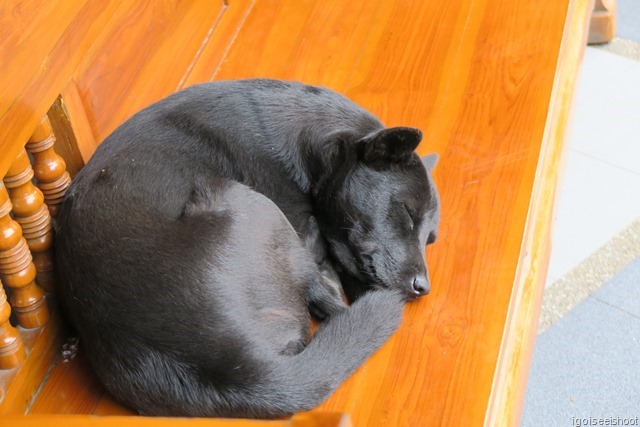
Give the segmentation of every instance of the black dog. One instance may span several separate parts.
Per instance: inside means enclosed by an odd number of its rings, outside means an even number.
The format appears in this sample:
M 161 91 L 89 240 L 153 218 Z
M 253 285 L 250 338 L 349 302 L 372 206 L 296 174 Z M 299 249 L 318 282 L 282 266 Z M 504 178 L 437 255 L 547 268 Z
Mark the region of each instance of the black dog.
M 145 109 L 123 124 L 102 144 L 69 189 L 59 217 L 57 256 L 62 304 L 79 333 L 86 353 L 101 382 L 116 398 L 146 415 L 246 417 L 278 417 L 317 406 L 390 337 L 400 323 L 404 300 L 428 293 L 429 283 L 424 260 L 425 244 L 434 240 L 439 217 L 438 197 L 429 173 L 414 151 L 422 136 L 417 129 L 384 127 L 378 119 L 338 94 L 323 88 L 270 80 L 207 83 L 181 91 Z M 348 308 L 341 297 L 340 282 L 345 284 L 354 303 Z M 310 339 L 310 314 L 324 322 Z M 425 163 L 430 170 L 436 160 L 432 155 Z

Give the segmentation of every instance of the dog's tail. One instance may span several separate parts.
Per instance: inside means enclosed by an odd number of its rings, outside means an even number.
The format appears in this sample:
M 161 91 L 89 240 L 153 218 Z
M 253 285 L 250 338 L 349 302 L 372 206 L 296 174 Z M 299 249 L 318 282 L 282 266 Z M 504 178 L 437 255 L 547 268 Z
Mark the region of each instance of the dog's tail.
M 274 372 L 271 406 L 265 405 L 266 414 L 276 417 L 313 408 L 325 401 L 353 372 L 387 341 L 399 326 L 405 301 L 399 293 L 389 290 L 379 290 L 365 294 L 350 307 L 332 316 L 320 326 L 310 343 L 302 352 L 295 356 L 282 359 L 281 372 Z
M 269 379 L 260 386 L 252 400 L 256 413 L 251 415 L 261 417 L 279 417 L 316 407 L 329 397 L 355 370 L 389 339 L 397 329 L 401 320 L 404 303 L 403 297 L 399 293 L 389 290 L 380 290 L 365 294 L 350 307 L 334 315 L 321 324 L 308 346 L 299 354 L 289 357 L 283 356 L 269 374 Z
M 369 357 L 388 340 L 400 324 L 404 302 L 402 295 L 392 290 L 377 290 L 365 294 L 348 308 L 335 314 L 321 324 L 308 346 L 297 355 L 270 358 L 251 365 L 254 370 L 243 369 L 229 373 L 240 381 L 235 385 L 216 384 L 215 379 L 204 378 L 201 374 L 194 378 L 192 369 L 179 366 L 165 357 L 154 358 L 152 362 L 155 367 L 153 376 L 164 379 L 156 383 L 172 386 L 157 391 L 163 396 L 157 399 L 136 392 L 128 402 L 142 412 L 153 415 L 235 417 L 252 418 L 277 418 L 313 408 L 320 404 Z

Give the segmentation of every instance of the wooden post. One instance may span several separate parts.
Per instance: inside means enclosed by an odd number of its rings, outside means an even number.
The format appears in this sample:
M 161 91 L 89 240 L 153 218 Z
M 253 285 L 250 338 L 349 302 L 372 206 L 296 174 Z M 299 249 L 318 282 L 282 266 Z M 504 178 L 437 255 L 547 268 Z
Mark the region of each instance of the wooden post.
M 52 217 L 56 217 L 59 207 L 63 200 L 65 193 L 71 182 L 70 176 L 66 169 L 66 165 L 63 159 L 54 151 L 55 136 L 48 118 L 45 114 L 33 133 L 26 147 L 33 157 L 33 167 L 38 186 L 44 195 L 45 202 L 48 206 Z
M 610 42 L 615 36 L 616 24 L 616 0 L 595 0 L 593 10 L 591 15 L 588 38 L 588 44 L 598 44 Z
M 0 280 L 0 369 L 10 369 L 16 367 L 24 360 L 26 355 L 23 343 L 17 330 L 9 323 L 11 308 L 7 300 L 2 283 Z
M 25 328 L 35 328 L 46 324 L 49 318 L 49 313 L 44 293 L 35 283 L 36 269 L 26 241 L 22 235 L 22 230 L 18 223 L 13 220 L 10 215 L 12 205 L 4 184 L 0 181 L 0 274 L 5 284 L 11 291 L 10 302 L 20 325 Z

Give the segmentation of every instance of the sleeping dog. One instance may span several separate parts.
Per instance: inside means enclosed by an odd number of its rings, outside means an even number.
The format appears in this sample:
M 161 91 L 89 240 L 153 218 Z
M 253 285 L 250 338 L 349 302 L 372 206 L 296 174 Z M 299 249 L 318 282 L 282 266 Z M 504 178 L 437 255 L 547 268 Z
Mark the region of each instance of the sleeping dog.
M 380 120 L 344 97 L 325 88 L 272 80 L 246 80 L 201 84 L 176 93 L 131 117 L 103 142 L 69 188 L 60 213 L 56 247 L 61 303 L 81 338 L 83 350 L 103 385 L 120 401 L 146 415 L 240 417 L 279 417 L 318 406 L 399 327 L 405 301 L 427 294 L 430 286 L 425 261 L 425 246 L 435 240 L 439 218 L 439 199 L 430 173 L 437 158 L 434 154 L 421 160 L 414 151 L 421 139 L 420 131 L 406 127 L 386 128 Z M 310 330 L 311 316 L 322 322 L 312 338 Z M 342 285 L 352 304 L 344 304 Z

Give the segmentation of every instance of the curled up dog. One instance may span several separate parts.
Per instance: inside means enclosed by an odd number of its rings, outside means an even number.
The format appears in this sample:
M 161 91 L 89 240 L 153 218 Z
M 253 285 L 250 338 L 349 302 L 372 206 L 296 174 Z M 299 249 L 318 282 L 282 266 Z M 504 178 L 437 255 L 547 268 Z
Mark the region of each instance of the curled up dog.
M 399 327 L 405 301 L 427 294 L 430 286 L 425 260 L 425 246 L 436 239 L 439 216 L 439 200 L 430 172 L 437 158 L 433 155 L 421 160 L 414 151 L 421 139 L 420 131 L 410 128 L 386 128 L 377 118 L 344 97 L 324 88 L 272 80 L 247 80 L 201 84 L 176 93 L 136 114 L 105 140 L 71 185 L 60 213 L 56 248 L 62 306 L 81 338 L 82 349 L 103 385 L 119 400 L 143 414 L 179 416 L 279 417 L 318 406 Z M 312 338 L 310 330 L 311 316 L 322 322 Z M 345 305 L 342 286 L 353 304 Z

